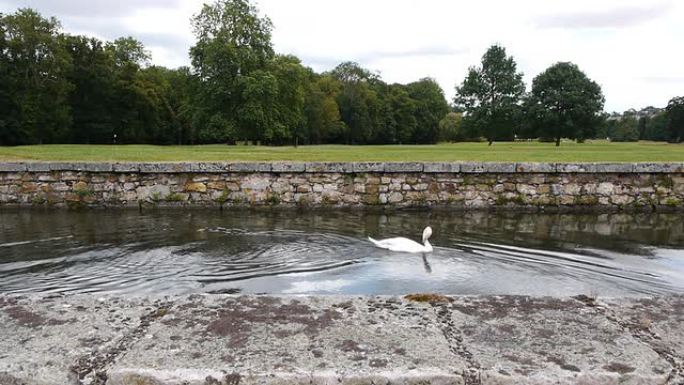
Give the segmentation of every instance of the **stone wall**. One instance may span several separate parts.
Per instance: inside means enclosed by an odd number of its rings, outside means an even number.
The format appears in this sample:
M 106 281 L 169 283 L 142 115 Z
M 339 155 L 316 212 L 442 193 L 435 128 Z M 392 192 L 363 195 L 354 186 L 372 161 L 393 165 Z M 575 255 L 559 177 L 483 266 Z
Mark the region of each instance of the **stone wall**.
M 0 206 L 93 207 L 158 206 L 207 207 L 256 206 L 374 206 L 399 207 L 444 206 L 459 208 L 489 208 L 493 207 L 550 209 L 556 208 L 647 209 L 684 209 L 684 163 L 662 164 L 446 163 L 178 163 L 164 164 L 142 163 L 0 163 Z

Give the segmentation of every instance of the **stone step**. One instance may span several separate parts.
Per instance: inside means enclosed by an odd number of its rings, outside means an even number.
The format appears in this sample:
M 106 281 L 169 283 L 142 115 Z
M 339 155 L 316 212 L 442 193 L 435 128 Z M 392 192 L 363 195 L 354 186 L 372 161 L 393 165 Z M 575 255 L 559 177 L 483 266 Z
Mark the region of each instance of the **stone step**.
M 465 384 L 682 384 L 682 359 L 684 355 L 684 297 L 615 299 L 607 298 L 538 298 L 507 296 L 470 297 L 433 295 L 404 297 L 304 296 L 242 296 L 200 295 L 166 298 L 127 298 L 83 296 L 53 297 L 0 295 L 0 385 L 107 384 L 111 385 L 172 384 Z

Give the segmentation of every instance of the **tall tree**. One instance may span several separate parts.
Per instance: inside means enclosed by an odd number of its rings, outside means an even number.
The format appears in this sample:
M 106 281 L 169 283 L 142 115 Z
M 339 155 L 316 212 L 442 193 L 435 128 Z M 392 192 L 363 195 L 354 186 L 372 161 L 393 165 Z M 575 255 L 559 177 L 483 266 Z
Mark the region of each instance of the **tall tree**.
M 518 114 L 520 98 L 526 90 L 523 81 L 523 74 L 518 72 L 515 60 L 511 57 L 507 56 L 505 48 L 494 44 L 484 55 L 480 67 L 471 67 L 465 80 L 457 89 L 455 104 L 467 112 L 465 119 L 469 125 L 477 127 L 487 139 L 490 145 L 496 140 L 512 140 L 514 136 L 513 132 Z
M 199 135 L 206 141 L 218 141 L 246 139 L 255 135 L 235 129 L 238 108 L 245 109 L 242 98 L 246 96 L 254 98 L 256 94 L 265 92 L 266 82 L 271 80 L 263 72 L 253 73 L 265 70 L 268 63 L 274 56 L 271 40 L 272 22 L 266 17 L 261 17 L 255 7 L 247 0 L 218 0 L 211 4 L 205 4 L 200 13 L 193 17 L 192 24 L 197 41 L 190 51 L 193 68 L 201 83 L 201 90 L 196 100 L 197 110 L 195 120 L 202 131 Z M 253 110 L 253 100 L 249 111 Z
M 330 143 L 338 143 L 343 141 L 343 136 L 346 131 L 346 125 L 342 121 L 339 107 L 336 100 L 341 92 L 342 84 L 332 76 L 328 75 L 317 76 L 313 75 L 310 81 L 305 104 L 306 125 L 308 129 L 308 142 L 313 144 Z
M 668 120 L 666 112 L 662 112 L 654 115 L 645 119 L 645 125 L 643 137 L 641 139 L 645 140 L 656 141 L 666 141 L 670 139 L 668 129 Z
M 55 18 L 46 19 L 33 9 L 19 9 L 15 14 L 1 16 L 0 21 L 0 30 L 2 34 L 2 50 L 0 50 L 1 77 L 5 90 L 0 97 L 0 111 L 7 114 L 1 119 L 7 131 L 0 136 L 0 140 L 9 144 L 51 143 L 65 140 L 70 120 L 70 112 L 66 101 L 72 88 L 65 76 L 71 65 L 69 56 L 61 43 L 60 24 Z
M 531 94 L 528 102 L 532 117 L 542 136 L 550 137 L 555 140 L 556 146 L 560 145 L 561 138 L 565 138 L 582 140 L 587 138 L 594 137 L 602 119 L 600 114 L 603 109 L 605 99 L 600 86 L 589 78 L 574 64 L 566 62 L 560 62 L 550 67 L 534 79 Z
M 456 112 L 450 112 L 440 121 L 439 126 L 440 129 L 439 140 L 449 142 L 457 142 L 462 141 L 466 139 L 462 129 L 462 113 Z
M 372 84 L 380 81 L 378 76 L 363 68 L 356 63 L 350 62 L 345 62 L 336 67 L 331 73 L 342 85 L 342 90 L 337 100 L 342 118 L 346 125 L 345 144 L 366 144 L 374 137 L 375 124 L 378 120 L 381 110 L 377 93 L 371 88 Z
M 416 103 L 410 96 L 406 86 L 399 84 L 394 84 L 389 87 L 389 92 L 387 98 L 387 110 L 385 129 L 381 138 L 380 142 L 385 144 L 390 143 L 410 144 L 414 142 L 415 135 L 418 128 L 418 124 L 416 112 L 417 107 Z
M 439 135 L 439 123 L 449 111 L 449 106 L 444 95 L 444 92 L 435 80 L 430 78 L 424 78 L 419 81 L 408 84 L 407 89 L 410 96 L 416 103 L 416 109 L 417 129 L 413 138 L 414 143 L 421 144 L 429 144 L 437 142 Z
M 675 97 L 669 101 L 666 111 L 668 122 L 668 129 L 671 141 L 675 143 L 679 143 L 684 140 L 684 97 Z
M 70 95 L 69 102 L 72 114 L 72 124 L 69 140 L 76 143 L 110 143 L 114 132 L 112 122 L 111 105 L 115 102 L 112 98 L 112 91 L 114 86 L 113 57 L 105 48 L 104 43 L 96 39 L 83 36 L 65 36 L 64 42 L 66 49 L 71 57 L 72 65 L 67 75 L 68 80 L 74 88 Z

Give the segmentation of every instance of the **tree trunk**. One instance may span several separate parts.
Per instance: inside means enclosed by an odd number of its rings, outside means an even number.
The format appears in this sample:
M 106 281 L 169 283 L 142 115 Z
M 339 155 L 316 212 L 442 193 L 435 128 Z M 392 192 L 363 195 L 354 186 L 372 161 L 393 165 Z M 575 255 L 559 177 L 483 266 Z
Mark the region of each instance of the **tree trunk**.
M 556 139 L 556 147 L 559 147 L 560 145 L 561 139 L 562 138 L 558 137 Z
M 494 141 L 490 140 L 488 142 L 488 146 L 492 146 L 493 142 Z

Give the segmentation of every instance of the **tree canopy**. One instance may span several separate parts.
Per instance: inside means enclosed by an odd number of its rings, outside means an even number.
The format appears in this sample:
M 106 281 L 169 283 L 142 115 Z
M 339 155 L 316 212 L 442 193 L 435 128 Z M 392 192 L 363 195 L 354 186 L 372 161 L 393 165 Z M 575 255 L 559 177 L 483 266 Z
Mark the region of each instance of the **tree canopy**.
M 537 127 L 539 135 L 553 138 L 559 147 L 561 138 L 577 139 L 581 140 L 594 137 L 601 120 L 600 114 L 603 110 L 604 98 L 600 86 L 585 75 L 574 63 L 561 62 L 551 66 L 533 80 L 532 90 L 527 102 L 527 110 L 530 115 L 531 122 Z
M 512 57 L 507 56 L 505 48 L 495 44 L 489 48 L 482 58 L 481 67 L 471 67 L 466 78 L 456 91 L 455 104 L 463 108 L 467 114 L 464 120 L 464 124 L 475 127 L 476 130 L 482 132 L 490 144 L 496 140 L 512 140 L 514 136 L 514 129 L 517 123 L 516 119 L 519 113 L 519 101 L 525 91 L 525 86 L 523 80 L 523 74 L 517 71 L 517 64 Z
M 671 141 L 678 144 L 684 140 L 684 97 L 677 97 L 670 100 L 666 109 L 668 124 L 668 129 Z
M 649 108 L 624 114 L 624 121 L 602 113 L 604 99 L 600 87 L 572 63 L 556 63 L 534 79 L 531 92 L 526 94 L 522 74 L 503 46 L 492 45 L 457 87 L 453 105 L 449 105 L 437 81 L 428 77 L 406 84 L 386 83 L 378 73 L 350 60 L 341 63 L 327 72 L 317 73 L 295 56 L 276 52 L 272 43 L 273 23 L 248 0 L 215 0 L 201 8 L 190 21 L 196 40 L 189 53 L 191 66 L 172 69 L 153 65 L 151 54 L 136 37 L 124 36 L 110 41 L 64 33 L 58 20 L 24 7 L 11 14 L 0 14 L 0 145 L 53 143 L 154 144 L 248 143 L 276 145 L 321 144 L 427 144 L 442 141 L 508 141 L 517 138 L 569 139 L 607 138 L 614 140 L 684 140 L 684 98 L 674 98 L 666 109 Z

